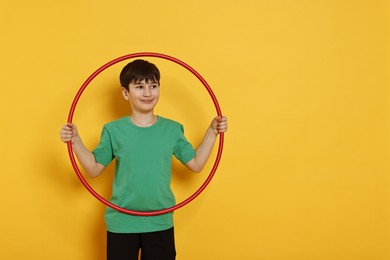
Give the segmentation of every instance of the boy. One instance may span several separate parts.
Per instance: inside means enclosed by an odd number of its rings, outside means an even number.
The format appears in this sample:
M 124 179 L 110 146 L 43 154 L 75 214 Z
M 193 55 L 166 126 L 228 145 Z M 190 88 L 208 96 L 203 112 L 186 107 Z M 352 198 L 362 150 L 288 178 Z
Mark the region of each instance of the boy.
M 147 61 L 138 59 L 126 65 L 120 74 L 120 80 L 123 98 L 130 103 L 131 114 L 107 124 L 103 128 L 99 145 L 91 152 L 85 147 L 77 131 L 76 125 L 70 123 L 62 127 L 60 135 L 63 142 L 72 142 L 73 150 L 81 165 L 89 176 L 98 177 L 109 163 L 116 157 L 115 174 L 111 202 L 121 207 L 139 211 L 149 211 L 167 208 L 175 205 L 175 199 L 170 187 L 172 155 L 194 172 L 200 172 L 208 159 L 218 134 L 227 131 L 227 119 L 223 117 L 215 117 L 208 128 L 200 145 L 195 150 L 184 136 L 182 125 L 176 122 L 154 114 L 154 109 L 159 99 L 160 79 L 160 72 L 155 65 Z M 140 251 L 142 260 L 174 260 L 176 253 L 175 249 L 172 212 L 163 215 L 143 217 L 124 214 L 107 207 L 105 214 L 105 218 L 107 229 L 107 260 L 137 260 Z

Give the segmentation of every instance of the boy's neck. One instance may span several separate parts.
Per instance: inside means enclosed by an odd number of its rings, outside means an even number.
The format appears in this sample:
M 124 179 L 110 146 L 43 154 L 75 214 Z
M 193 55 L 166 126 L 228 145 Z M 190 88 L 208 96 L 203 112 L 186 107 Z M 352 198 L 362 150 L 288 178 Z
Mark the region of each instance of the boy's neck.
M 142 114 L 144 113 L 133 113 L 130 115 L 130 119 L 134 125 L 141 127 L 145 127 L 152 126 L 157 120 L 157 116 L 152 113 Z

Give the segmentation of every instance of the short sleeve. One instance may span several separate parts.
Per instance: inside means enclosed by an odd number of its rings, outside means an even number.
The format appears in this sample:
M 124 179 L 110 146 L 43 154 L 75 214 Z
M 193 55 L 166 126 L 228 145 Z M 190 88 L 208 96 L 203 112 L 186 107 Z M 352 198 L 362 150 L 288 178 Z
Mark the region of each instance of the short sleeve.
M 92 152 L 94 155 L 96 163 L 97 162 L 105 166 L 107 166 L 114 158 L 112 146 L 111 138 L 109 133 L 108 130 L 104 127 L 101 134 L 100 142 L 98 145 Z
M 193 147 L 184 136 L 184 131 L 183 126 L 180 126 L 180 128 L 178 132 L 178 136 L 176 144 L 174 148 L 174 155 L 181 163 L 185 164 L 187 163 L 194 158 L 195 154 L 195 151 Z

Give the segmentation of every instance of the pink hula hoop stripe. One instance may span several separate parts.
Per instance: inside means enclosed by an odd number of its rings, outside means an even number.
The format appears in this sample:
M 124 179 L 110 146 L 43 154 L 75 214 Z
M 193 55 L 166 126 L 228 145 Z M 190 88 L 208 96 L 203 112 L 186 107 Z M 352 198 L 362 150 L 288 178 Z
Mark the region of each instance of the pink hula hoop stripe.
M 210 173 L 205 181 L 195 193 L 183 201 L 171 207 L 163 209 L 151 211 L 139 211 L 127 209 L 116 205 L 106 200 L 93 189 L 87 182 L 83 176 L 77 164 L 73 151 L 72 146 L 70 142 L 67 143 L 69 158 L 77 176 L 86 189 L 97 199 L 104 204 L 122 213 L 139 216 L 152 216 L 165 214 L 181 208 L 193 200 L 203 192 L 214 176 L 219 164 L 222 155 L 224 139 L 224 134 L 221 132 L 219 140 L 218 150 L 215 161 Z M 194 69 L 182 61 L 178 59 L 164 54 L 148 52 L 141 52 L 139 53 L 135 53 L 122 56 L 107 63 L 95 71 L 81 86 L 74 99 L 71 106 L 68 117 L 68 122 L 72 123 L 73 116 L 78 102 L 83 92 L 93 79 L 103 71 L 115 64 L 128 59 L 143 57 L 154 57 L 168 60 L 178 64 L 190 71 L 195 77 L 199 79 L 208 92 L 214 104 L 218 116 L 223 116 L 216 97 L 211 88 L 202 76 Z

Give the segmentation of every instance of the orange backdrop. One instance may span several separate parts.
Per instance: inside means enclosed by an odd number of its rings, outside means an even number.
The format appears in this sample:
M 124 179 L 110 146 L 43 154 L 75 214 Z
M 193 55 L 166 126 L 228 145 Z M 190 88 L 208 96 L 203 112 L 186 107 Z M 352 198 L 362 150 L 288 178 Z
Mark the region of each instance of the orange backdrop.
M 66 121 L 71 102 L 79 87 L 94 70 L 108 61 L 125 54 L 143 51 L 161 52 L 181 59 L 195 68 L 211 85 L 230 124 L 220 167 L 208 188 L 194 201 L 175 213 L 176 238 L 178 259 L 350 260 L 390 260 L 389 177 L 389 10 L 388 1 L 349 0 L 207 1 L 203 0 L 189 1 L 58 1 L 39 0 L 35 1 L 7 1 L 0 4 L 1 65 L 2 161 L 1 182 L 1 259 L 104 259 L 105 247 L 104 206 L 89 194 L 76 178 L 69 161 L 65 145 L 59 141 L 59 129 Z M 196 146 L 215 112 L 209 96 L 199 81 L 175 64 L 161 60 L 154 60 L 162 71 L 162 91 L 157 113 L 183 122 L 189 138 Z M 86 89 L 77 108 L 74 120 L 89 147 L 96 145 L 102 124 L 127 113 L 127 106 L 121 99 L 117 73 L 123 63 L 105 71 Z M 192 174 L 175 162 L 173 186 L 179 201 L 191 195 L 207 177 L 213 158 L 201 174 Z M 105 175 L 88 182 L 103 196 L 109 197 L 112 172 L 111 166 Z

